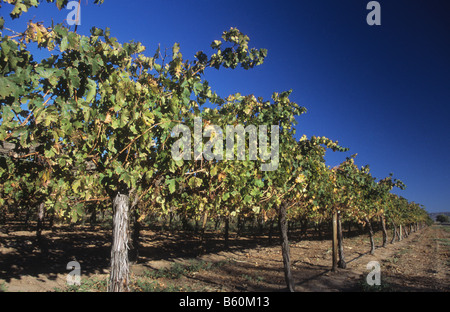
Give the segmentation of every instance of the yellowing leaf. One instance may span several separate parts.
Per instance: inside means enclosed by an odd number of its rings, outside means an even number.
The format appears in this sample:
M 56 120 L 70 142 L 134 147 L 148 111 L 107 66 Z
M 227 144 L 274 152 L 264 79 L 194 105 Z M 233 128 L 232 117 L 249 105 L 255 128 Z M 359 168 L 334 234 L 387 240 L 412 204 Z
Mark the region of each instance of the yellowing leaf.
M 226 174 L 222 172 L 220 174 L 219 172 L 218 179 L 220 181 L 222 181 L 224 178 L 225 180 Z
M 306 178 L 303 174 L 301 174 L 295 179 L 295 183 L 299 183 L 298 184 L 303 182 L 307 179 Z
M 137 221 L 140 222 L 145 219 L 146 215 L 147 214 L 141 214 Z
M 104 122 L 106 123 L 104 124 L 107 124 L 111 122 L 111 114 L 108 112 L 107 114 Z

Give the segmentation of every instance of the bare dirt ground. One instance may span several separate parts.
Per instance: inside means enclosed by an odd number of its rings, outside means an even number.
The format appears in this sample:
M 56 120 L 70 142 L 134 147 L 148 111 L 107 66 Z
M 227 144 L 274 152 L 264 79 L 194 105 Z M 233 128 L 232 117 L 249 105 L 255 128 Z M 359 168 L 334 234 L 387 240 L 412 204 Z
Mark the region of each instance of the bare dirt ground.
M 377 291 L 428 292 L 450 292 L 450 226 L 435 226 L 420 230 L 399 242 L 381 248 L 381 233 L 377 232 L 375 240 L 377 247 L 374 256 L 368 253 L 370 247 L 367 235 L 344 238 L 344 248 L 347 267 L 331 273 L 331 242 L 327 240 L 316 240 L 312 237 L 301 240 L 293 240 L 290 247 L 293 274 L 296 284 L 296 291 L 307 292 Z M 286 291 L 281 251 L 276 236 L 269 245 L 267 237 L 230 237 L 230 249 L 223 249 L 223 239 L 211 234 L 203 248 L 199 249 L 198 237 L 186 234 L 163 234 L 145 229 L 142 233 L 142 244 L 139 261 L 131 266 L 131 291 L 192 291 L 213 292 L 222 291 L 241 292 L 264 291 Z M 0 290 L 14 292 L 65 291 L 69 290 L 88 291 L 105 291 L 109 266 L 110 230 L 78 226 L 73 228 L 59 227 L 54 231 L 43 231 L 46 243 L 42 250 L 35 245 L 35 232 L 13 227 L 0 231 Z M 82 286 L 74 288 L 67 287 L 67 263 L 73 260 L 80 262 Z M 372 260 L 379 261 L 381 270 L 381 286 L 371 287 L 364 283 L 369 272 L 366 266 Z

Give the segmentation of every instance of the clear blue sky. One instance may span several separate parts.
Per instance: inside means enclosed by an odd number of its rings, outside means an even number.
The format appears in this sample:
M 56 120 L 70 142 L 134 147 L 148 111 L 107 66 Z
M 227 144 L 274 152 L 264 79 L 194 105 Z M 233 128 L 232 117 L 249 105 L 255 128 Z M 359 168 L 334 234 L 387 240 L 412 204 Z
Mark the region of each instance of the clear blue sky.
M 356 152 L 358 166 L 369 164 L 375 177 L 382 178 L 392 172 L 407 185 L 407 189 L 396 193 L 424 205 L 429 212 L 450 211 L 450 17 L 450 0 L 411 0 L 381 1 L 381 26 L 369 26 L 366 22 L 368 0 L 251 1 L 219 0 L 139 0 L 128 1 L 108 0 L 101 6 L 94 5 L 92 0 L 82 0 L 81 23 L 77 31 L 86 35 L 93 25 L 101 28 L 110 27 L 112 35 L 122 42 L 133 40 L 143 42 L 150 57 L 158 45 L 169 48 L 176 42 L 180 43 L 183 56 L 191 60 L 198 49 L 208 52 L 211 41 L 220 38 L 221 32 L 235 26 L 250 37 L 252 47 L 268 49 L 268 57 L 263 65 L 253 70 L 209 70 L 206 77 L 218 93 L 225 96 L 231 93 L 253 94 L 269 99 L 272 93 L 292 89 L 291 99 L 309 110 L 298 119 L 297 134 L 326 136 L 337 140 L 351 151 L 344 153 L 327 153 L 327 161 L 332 167 Z M 41 9 L 29 11 L 23 19 L 58 23 L 63 21 L 69 11 L 52 9 L 52 5 L 43 5 Z M 10 7 L 5 5 L 0 15 L 5 16 Z

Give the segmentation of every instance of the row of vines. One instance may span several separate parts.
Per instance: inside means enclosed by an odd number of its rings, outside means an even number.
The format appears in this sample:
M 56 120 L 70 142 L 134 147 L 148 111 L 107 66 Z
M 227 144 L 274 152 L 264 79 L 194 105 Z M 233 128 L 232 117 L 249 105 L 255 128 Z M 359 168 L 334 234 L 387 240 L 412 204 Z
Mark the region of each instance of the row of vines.
M 249 37 L 234 28 L 224 32 L 220 39 L 212 41 L 210 54 L 199 50 L 191 61 L 184 58 L 179 45 L 147 55 L 145 47 L 138 42 L 119 43 L 107 29 L 92 28 L 89 35 L 81 35 L 62 24 L 50 25 L 30 21 L 24 30 L 13 30 L 7 27 L 5 19 L 0 17 L 0 205 L 3 214 L 12 207 L 19 211 L 33 211 L 38 213 L 38 238 L 44 213 L 57 222 L 74 222 L 103 208 L 112 210 L 111 274 L 108 291 L 127 291 L 129 275 L 128 246 L 138 249 L 140 224 L 146 216 L 177 216 L 185 220 L 196 220 L 203 231 L 208 220 L 224 220 L 227 240 L 229 220 L 255 218 L 267 224 L 277 222 L 281 231 L 283 260 L 287 287 L 293 291 L 294 283 L 290 269 L 288 222 L 332 223 L 333 232 L 333 268 L 345 266 L 342 244 L 342 222 L 354 222 L 368 227 L 371 238 L 371 252 L 376 248 L 373 242 L 373 223 L 378 222 L 383 230 L 384 244 L 388 241 L 387 226 L 399 233 L 416 230 L 430 220 L 424 207 L 393 194 L 392 188 L 404 188 L 404 184 L 391 175 L 381 179 L 373 177 L 368 166 L 357 167 L 354 155 L 332 169 L 325 164 L 325 151 L 341 152 L 348 150 L 327 137 L 306 136 L 296 139 L 296 118 L 307 110 L 289 99 L 291 91 L 275 92 L 269 100 L 251 95 L 231 94 L 224 98 L 216 93 L 205 78 L 208 70 L 244 68 L 249 69 L 261 65 L 267 55 L 266 49 L 249 48 Z M 267 126 L 272 145 L 277 147 L 276 170 L 261 170 L 268 160 L 260 154 L 255 158 L 218 160 L 206 158 L 205 150 L 214 155 L 225 150 L 221 143 L 204 133 L 198 146 L 190 147 L 190 139 L 182 148 L 190 160 L 173 158 L 172 148 L 179 138 L 173 135 L 174 126 L 185 125 L 194 130 L 200 117 L 203 129 L 212 124 L 226 130 L 227 125 Z M 32 6 L 37 7 L 41 3 L 35 0 L 5 0 L 0 3 L 11 7 L 10 16 L 17 19 Z M 274 125 L 279 129 L 278 146 L 269 127 Z M 68 3 L 63 0 L 46 0 L 62 8 Z M 48 56 L 39 60 L 32 54 L 44 50 Z M 244 151 L 250 151 L 249 140 L 245 140 Z M 234 145 L 233 155 L 243 151 Z

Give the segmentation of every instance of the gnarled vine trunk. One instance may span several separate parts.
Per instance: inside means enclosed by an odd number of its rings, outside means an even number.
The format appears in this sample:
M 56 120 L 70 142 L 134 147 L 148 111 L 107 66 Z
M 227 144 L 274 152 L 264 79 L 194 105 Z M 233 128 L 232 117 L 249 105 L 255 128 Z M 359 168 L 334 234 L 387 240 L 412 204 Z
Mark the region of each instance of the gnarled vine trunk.
M 200 242 L 200 249 L 203 253 L 206 249 L 206 235 L 205 230 L 206 232 L 206 227 L 208 219 L 208 214 L 209 214 L 208 210 L 206 210 L 203 215 L 202 226 L 201 224 Z
M 41 244 L 42 242 L 42 232 L 44 221 L 45 210 L 45 206 L 44 202 L 41 202 L 38 207 L 38 215 L 36 231 L 36 235 L 38 244 Z
M 295 288 L 294 282 L 291 270 L 290 257 L 290 251 L 288 237 L 288 227 L 286 217 L 287 204 L 283 203 L 279 209 L 279 224 L 281 235 L 281 244 L 282 254 L 286 284 L 290 292 L 294 292 Z
M 226 216 L 225 219 L 225 223 L 224 242 L 224 246 L 227 250 L 229 247 L 229 216 Z
M 117 192 L 113 199 L 113 236 L 111 254 L 111 267 L 110 278 L 108 288 L 108 292 L 119 292 L 128 291 L 129 271 L 128 247 L 129 234 L 128 230 L 129 226 L 129 194 L 125 193 Z
M 340 211 L 338 211 L 337 216 L 337 228 L 338 242 L 339 256 L 338 267 L 341 268 L 345 269 L 346 268 L 346 264 L 345 260 L 343 244 L 343 236 L 342 227 L 341 216 Z
M 307 218 L 303 218 L 300 220 L 301 228 L 301 237 L 305 238 L 306 240 L 307 236 L 308 222 L 308 219 Z
M 332 216 L 332 271 L 335 272 L 337 268 L 338 264 L 338 244 L 337 239 L 338 241 L 338 236 L 337 231 L 338 233 L 337 226 L 337 222 L 338 224 L 337 217 L 338 213 L 337 211 L 333 211 Z
M 392 239 L 390 243 L 392 244 L 394 243 L 397 236 L 397 228 L 396 224 L 392 222 L 393 228 L 393 235 Z
M 139 211 L 135 208 L 132 214 L 133 214 L 133 220 L 132 241 L 132 246 L 129 255 L 129 260 L 132 262 L 137 263 L 139 260 L 140 238 L 141 224 Z
M 370 243 L 371 245 L 370 254 L 372 254 L 372 256 L 375 252 L 374 233 L 373 228 L 370 220 L 368 219 L 370 218 L 365 218 L 369 232 Z
M 388 236 L 386 226 L 385 218 L 386 217 L 382 216 L 380 218 L 382 229 L 383 236 L 383 240 L 382 247 L 386 247 L 387 243 Z

